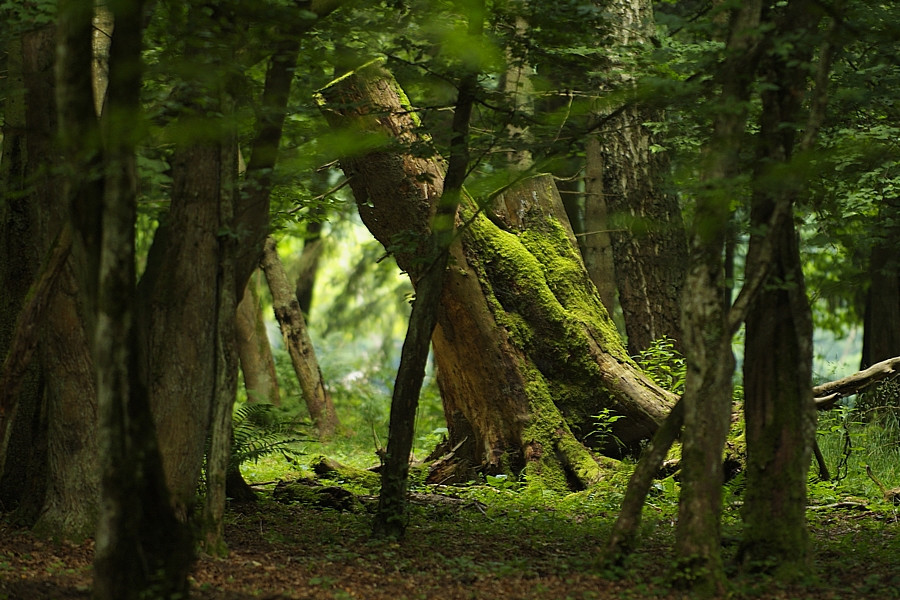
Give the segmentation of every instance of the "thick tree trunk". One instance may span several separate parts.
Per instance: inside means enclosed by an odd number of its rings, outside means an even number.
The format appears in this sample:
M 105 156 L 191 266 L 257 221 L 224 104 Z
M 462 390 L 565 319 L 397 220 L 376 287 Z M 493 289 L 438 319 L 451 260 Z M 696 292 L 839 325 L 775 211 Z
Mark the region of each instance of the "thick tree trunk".
M 681 292 L 687 268 L 687 241 L 677 197 L 668 191 L 669 161 L 667 154 L 656 146 L 656 137 L 645 124 L 664 120 L 661 111 L 633 103 L 604 120 L 604 126 L 598 133 L 603 176 L 602 197 L 608 216 L 618 298 L 622 308 L 630 354 L 635 355 L 650 347 L 655 340 L 665 337 L 673 340 L 677 350 L 682 351 L 681 316 Z M 647 0 L 631 0 L 611 3 L 608 7 L 617 17 L 611 33 L 621 52 L 633 54 L 640 45 L 649 46 L 654 32 L 652 3 Z M 609 84 L 626 89 L 634 85 L 630 64 L 624 67 L 615 60 L 609 69 L 618 80 Z M 589 205 L 601 198 L 593 194 L 587 197 L 589 210 L 595 210 Z
M 0 296 L 0 355 L 3 359 L 4 374 L 0 383 L 0 500 L 5 511 L 16 509 L 23 497 L 29 476 L 36 474 L 29 467 L 40 446 L 38 442 L 42 388 L 37 361 L 26 364 L 21 350 L 12 348 L 21 337 L 19 322 L 30 325 L 32 342 L 26 345 L 34 349 L 40 329 L 39 323 L 19 316 L 42 259 L 38 235 L 37 207 L 50 201 L 38 195 L 52 178 L 35 176 L 42 167 L 36 157 L 46 156 L 55 122 L 55 106 L 50 106 L 41 111 L 35 110 L 52 99 L 53 69 L 44 65 L 42 72 L 35 72 L 36 58 L 24 56 L 43 46 L 48 47 L 37 62 L 45 62 L 47 54 L 53 55 L 54 29 L 49 27 L 41 31 L 30 32 L 11 42 L 6 49 L 4 65 L 7 77 L 2 81 L 3 125 L 2 161 L 0 167 L 0 289 L 4 290 Z M 46 303 L 50 293 L 49 288 L 45 293 L 32 295 L 31 299 Z M 39 92 L 35 107 L 25 99 Z M 31 90 L 25 96 L 15 91 L 26 89 L 26 80 Z M 39 90 L 33 86 L 40 84 L 45 87 Z
M 654 137 L 642 123 L 663 119 L 658 112 L 629 107 L 611 121 L 609 134 L 603 136 L 601 145 L 604 169 L 604 195 L 607 207 L 618 298 L 623 312 L 630 354 L 636 355 L 650 347 L 654 341 L 664 337 L 673 340 L 676 349 L 683 352 L 681 325 L 681 298 L 687 264 L 687 246 L 683 221 L 676 196 L 667 191 L 668 161 L 665 154 L 654 150 Z
M 276 375 L 274 359 L 266 330 L 257 283 L 252 279 L 248 283 L 241 301 L 238 306 L 235 322 L 237 348 L 248 401 L 269 403 L 275 405 L 280 404 L 280 395 Z
M 504 195 L 503 204 L 512 208 L 489 218 L 464 197 L 461 214 L 465 225 L 460 241 L 451 247 L 451 266 L 447 271 L 437 327 L 433 339 L 438 378 L 453 443 L 468 439 L 468 459 L 489 469 L 527 470 L 560 488 L 582 486 L 600 475 L 598 467 L 579 439 L 590 443 L 594 417 L 604 406 L 626 417 L 616 422 L 613 433 L 630 447 L 651 436 L 675 399 L 649 382 L 628 358 L 563 223 L 565 217 L 551 177 L 539 177 Z M 342 159 L 363 220 L 378 240 L 393 250 L 399 264 L 416 282 L 421 274 L 420 256 L 426 256 L 430 218 L 444 178 L 439 161 L 386 147 L 361 157 Z M 377 62 L 338 80 L 320 92 L 318 101 L 334 127 L 354 127 L 360 134 L 387 133 L 404 145 L 422 143 L 417 123 L 401 100 L 394 80 Z M 396 244 L 401 234 L 408 243 Z
M 746 323 L 744 377 L 747 454 L 745 503 L 742 510 L 745 528 L 739 554 L 747 568 L 773 570 L 779 577 L 797 578 L 808 569 L 810 558 L 806 520 L 806 484 L 815 434 L 816 415 L 812 394 L 812 316 L 806 294 L 797 237 L 791 217 L 780 220 L 774 231 L 765 231 L 779 205 L 785 205 L 790 215 L 793 201 L 806 186 L 801 179 L 781 181 L 775 190 L 768 182 L 776 165 L 787 165 L 791 159 L 797 133 L 793 125 L 802 119 L 802 100 L 806 86 L 806 65 L 814 53 L 809 37 L 817 30 L 821 18 L 811 3 L 800 0 L 776 13 L 774 39 L 787 36 L 796 41 L 787 56 L 770 52 L 763 66 L 762 106 L 755 178 L 758 183 L 753 195 L 751 211 L 751 231 L 762 232 L 751 237 L 747 261 L 748 273 L 756 270 L 764 235 L 771 237 L 772 253 L 769 275 L 758 297 L 750 306 Z
M 140 314 L 139 323 L 147 330 L 142 335 L 146 345 L 145 368 L 165 472 L 177 511 L 185 517 L 193 505 L 202 466 L 214 392 L 216 294 L 218 270 L 218 220 L 220 153 L 218 145 L 199 145 L 177 148 L 172 161 L 173 191 L 169 213 L 156 232 L 139 288 Z
M 30 249 L 48 255 L 48 270 L 33 298 L 36 312 L 20 314 L 17 343 L 8 357 L 15 381 L 4 381 L 4 393 L 15 395 L 28 378 L 27 369 L 36 344 L 43 373 L 42 388 L 32 376 L 26 384 L 19 411 L 13 397 L 8 416 L 15 416 L 15 423 L 3 418 L 4 439 L 11 424 L 9 457 L 15 456 L 17 466 L 4 473 L 5 484 L 18 477 L 19 490 L 11 495 L 20 501 L 18 517 L 39 531 L 65 538 L 82 539 L 92 533 L 99 501 L 93 371 L 80 294 L 81 284 L 75 278 L 86 256 L 81 247 L 72 248 L 72 229 L 63 226 L 68 216 L 60 178 L 44 172 L 53 167 L 45 162 L 56 156 L 57 125 L 54 66 L 56 54 L 54 28 L 48 28 L 23 35 L 20 47 L 13 47 L 13 60 L 27 99 L 20 112 L 13 102 L 9 107 L 12 121 L 24 118 L 23 137 L 18 137 L 23 163 L 9 165 L 27 192 L 21 199 L 32 206 L 21 207 L 12 196 L 6 209 L 17 218 L 10 240 L 20 243 L 19 258 Z M 82 198 L 90 183 L 73 177 L 68 188 L 73 198 Z M 73 64 L 89 60 L 90 46 L 73 50 L 67 55 Z M 88 153 L 67 156 L 80 167 L 97 160 Z M 90 131 L 97 124 L 92 110 L 82 131 Z M 16 237 L 16 231 L 31 231 L 31 241 Z M 29 285 L 31 276 L 9 286 L 15 292 L 17 285 Z M 72 32 L 71 22 L 64 21 L 60 32 Z M 71 92 L 78 86 L 63 85 L 64 93 Z M 34 268 L 34 261 L 18 268 Z M 17 160 L 16 146 L 9 158 Z
M 332 437 L 340 424 L 330 395 L 326 389 L 302 311 L 290 285 L 278 254 L 275 240 L 271 237 L 266 240 L 261 267 L 265 274 L 273 300 L 273 308 L 302 391 L 303 397 L 313 421 L 321 438 L 328 439 Z

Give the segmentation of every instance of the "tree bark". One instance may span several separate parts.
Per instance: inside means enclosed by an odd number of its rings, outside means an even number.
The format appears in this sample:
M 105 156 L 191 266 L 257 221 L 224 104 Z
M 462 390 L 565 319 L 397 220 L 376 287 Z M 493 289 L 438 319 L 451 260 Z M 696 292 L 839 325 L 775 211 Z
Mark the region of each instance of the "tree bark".
M 334 435 L 340 424 L 330 395 L 326 389 L 311 340 L 298 301 L 292 290 L 278 254 L 275 240 L 269 236 L 266 241 L 261 267 L 264 272 L 272 295 L 274 312 L 278 322 L 309 412 L 321 438 L 328 439 Z
M 251 279 L 248 283 L 238 307 L 235 321 L 236 343 L 248 399 L 252 402 L 263 402 L 275 405 L 280 404 L 280 397 L 273 356 L 266 329 L 257 283 Z
M 866 294 L 862 353 L 860 369 L 864 369 L 890 357 L 900 355 L 900 263 L 896 256 L 896 250 L 900 242 L 900 197 L 887 198 L 880 207 L 878 220 L 881 225 L 876 235 L 870 257 L 869 272 L 869 288 Z
M 321 236 L 322 228 L 322 223 L 317 221 L 309 221 L 306 225 L 303 248 L 298 262 L 299 266 L 298 273 L 295 284 L 295 293 L 301 310 L 308 321 L 313 300 L 313 294 L 320 261 L 324 247 L 324 243 Z M 315 214 L 312 218 L 320 218 L 321 215 Z
M 450 248 L 454 243 L 454 235 L 463 186 L 469 167 L 469 125 L 478 90 L 479 65 L 466 65 L 460 78 L 451 129 L 450 157 L 447 172 L 430 226 L 431 252 L 422 258 L 425 262 L 424 271 L 415 284 L 417 294 L 412 309 L 392 397 L 388 445 L 381 476 L 381 487 L 378 506 L 373 523 L 373 534 L 384 537 L 403 537 L 406 527 L 406 499 L 409 463 L 415 431 L 415 417 L 433 334 L 437 323 Z M 468 19 L 467 44 L 481 45 L 484 19 L 484 1 L 480 0 L 472 4 Z
M 605 196 L 603 180 L 603 167 L 600 143 L 596 136 L 589 136 L 585 146 L 585 200 L 583 241 L 581 245 L 586 268 L 600 295 L 601 301 L 611 316 L 618 303 L 615 276 L 615 269 L 610 231 L 609 209 Z
M 236 346 L 236 327 L 237 299 L 235 293 L 235 269 L 236 241 L 230 236 L 219 236 L 218 273 L 216 290 L 215 331 L 215 362 L 213 396 L 208 449 L 206 453 L 206 494 L 203 515 L 203 543 L 205 551 L 214 556 L 227 556 L 227 548 L 224 537 L 224 519 L 233 433 L 233 409 L 236 397 L 239 359 Z M 237 139 L 231 139 L 222 144 L 220 161 L 223 169 L 221 180 L 221 196 L 219 201 L 218 218 L 220 225 L 232 223 L 237 171 Z
M 675 399 L 649 382 L 630 361 L 560 219 L 565 215 L 551 178 L 541 176 L 506 194 L 502 203 L 515 208 L 489 218 L 465 195 L 460 213 L 465 222 L 459 244 L 453 246 L 433 341 L 438 377 L 452 444 L 468 441 L 465 450 L 473 465 L 516 471 L 524 470 L 558 488 L 580 487 L 600 476 L 599 467 L 579 439 L 590 441 L 594 416 L 605 406 L 626 417 L 616 422 L 613 433 L 630 447 L 652 435 Z M 394 253 L 399 265 L 416 281 L 421 277 L 421 256 L 426 256 L 430 218 L 443 181 L 441 162 L 388 147 L 358 157 L 342 159 L 363 220 L 377 239 Z M 402 145 L 422 143 L 417 123 L 399 97 L 396 84 L 377 62 L 341 78 L 320 92 L 318 102 L 333 127 L 353 127 L 360 135 L 387 134 Z M 482 353 L 473 357 L 473 347 Z
M 138 0 L 113 5 L 116 28 L 110 47 L 109 99 L 103 121 L 106 161 L 101 230 L 84 238 L 101 241 L 96 253 L 100 260 L 94 356 L 96 364 L 103 502 L 96 533 L 94 564 L 94 595 L 97 600 L 186 597 L 188 589 L 187 575 L 192 561 L 192 540 L 187 526 L 179 522 L 170 502 L 150 408 L 148 389 L 138 364 L 139 358 L 135 262 L 136 170 L 134 124 L 140 113 L 142 27 L 142 3 Z
M 16 214 L 31 223 L 19 222 L 17 226 L 29 228 L 35 241 L 18 240 L 56 261 L 56 276 L 43 282 L 49 288 L 37 291 L 33 300 L 44 306 L 43 314 L 22 315 L 20 322 L 33 329 L 25 346 L 36 347 L 45 378 L 29 385 L 20 410 L 11 407 L 17 418 L 10 437 L 18 465 L 28 470 L 20 472 L 18 518 L 40 532 L 73 539 L 83 539 L 93 530 L 99 498 L 93 374 L 83 308 L 82 284 L 75 277 L 87 262 L 83 248 L 71 248 L 72 229 L 64 227 L 68 215 L 64 193 L 79 203 L 97 191 L 95 178 L 71 175 L 64 182 L 49 163 L 58 157 L 57 118 L 54 33 L 59 33 L 65 42 L 73 41 L 83 29 L 72 27 L 72 20 L 62 19 L 59 29 L 48 28 L 23 35 L 21 49 L 13 49 L 21 60 L 20 74 L 26 100 L 24 107 L 24 164 L 19 164 L 19 174 L 34 181 L 21 180 L 31 188 L 23 199 L 34 206 Z M 84 139 L 83 152 L 66 154 L 74 173 L 96 164 L 97 146 Z M 30 357 L 27 347 L 11 348 L 10 360 L 19 363 L 15 370 L 22 374 Z M 73 66 L 90 59 L 90 48 L 73 46 L 66 56 Z M 68 100 L 85 89 L 65 79 L 60 96 Z M 92 111 L 87 122 L 78 125 L 80 133 L 96 132 L 96 120 Z M 64 130 L 61 135 L 67 150 L 73 150 L 71 129 Z M 23 453 L 19 445 L 24 441 L 31 448 Z M 60 239 L 55 252 L 51 252 L 56 238 Z M 14 385 L 4 391 L 16 393 Z M 26 324 L 26 317 L 38 319 Z
M 762 106 L 751 212 L 751 231 L 764 233 L 752 235 L 747 260 L 748 273 L 758 268 L 758 247 L 767 234 L 773 242 L 773 255 L 768 277 L 747 315 L 744 370 L 744 410 L 746 426 L 747 455 L 745 500 L 743 508 L 744 532 L 739 554 L 746 568 L 770 570 L 782 578 L 797 578 L 808 570 L 810 559 L 806 521 L 806 485 L 815 433 L 816 416 L 812 393 L 812 317 L 804 283 L 798 240 L 792 218 L 782 219 L 773 231 L 765 231 L 779 204 L 786 204 L 788 213 L 805 186 L 804 179 L 782 177 L 776 189 L 768 182 L 776 165 L 789 165 L 797 136 L 794 124 L 802 118 L 802 100 L 807 82 L 806 65 L 814 53 L 810 38 L 817 29 L 821 18 L 812 3 L 800 0 L 775 13 L 773 39 L 788 35 L 794 42 L 788 55 L 769 53 L 762 64 Z
M 687 371 L 684 396 L 684 424 L 682 455 L 682 484 L 676 533 L 676 550 L 679 560 L 675 568 L 675 579 L 704 596 L 723 593 L 725 580 L 720 545 L 721 487 L 723 480 L 722 454 L 730 423 L 734 358 L 731 348 L 732 338 L 742 320 L 730 316 L 726 305 L 727 283 L 724 279 L 723 254 L 731 212 L 730 187 L 737 172 L 740 147 L 746 120 L 746 103 L 755 72 L 756 34 L 762 9 L 760 0 L 754 0 L 732 10 L 722 68 L 717 74 L 722 89 L 714 100 L 714 129 L 702 156 L 702 179 L 689 232 L 690 258 L 684 289 L 682 323 Z
M 664 337 L 671 339 L 679 352 L 683 351 L 681 327 L 681 293 L 687 266 L 687 240 L 677 197 L 668 190 L 669 161 L 667 153 L 657 146 L 657 138 L 645 124 L 664 120 L 662 112 L 640 103 L 632 103 L 606 118 L 603 127 L 596 135 L 599 139 L 599 153 L 588 156 L 599 158 L 603 175 L 602 196 L 595 194 L 586 197 L 586 211 L 608 214 L 608 226 L 595 229 L 609 229 L 618 299 L 622 308 L 630 354 L 636 355 L 650 347 L 654 341 Z M 611 32 L 620 53 L 635 54 L 640 46 L 649 46 L 654 32 L 652 4 L 646 0 L 633 0 L 609 5 L 617 17 Z M 635 83 L 630 63 L 624 67 L 615 60 L 608 68 L 613 79 L 608 84 L 628 91 Z M 602 201 L 596 209 L 592 203 Z

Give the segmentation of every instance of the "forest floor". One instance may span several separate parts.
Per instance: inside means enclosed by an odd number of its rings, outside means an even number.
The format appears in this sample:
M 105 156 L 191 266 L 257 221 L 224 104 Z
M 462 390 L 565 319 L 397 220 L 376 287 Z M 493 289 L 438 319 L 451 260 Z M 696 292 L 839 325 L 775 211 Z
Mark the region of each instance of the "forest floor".
M 231 506 L 227 518 L 227 538 L 230 554 L 226 559 L 199 557 L 191 578 L 191 598 L 207 600 L 282 599 L 450 600 L 465 599 L 596 599 L 681 598 L 666 579 L 672 562 L 672 508 L 648 506 L 640 548 L 623 569 L 601 567 L 596 555 L 614 519 L 614 512 L 597 509 L 582 492 L 583 503 L 543 504 L 511 499 L 493 504 L 465 498 L 447 504 L 422 498 L 411 509 L 407 538 L 401 544 L 369 538 L 370 515 L 361 502 L 347 510 L 324 509 L 301 503 L 284 504 L 268 499 Z M 730 597 L 788 599 L 900 598 L 900 520 L 895 508 L 883 505 L 877 511 L 853 503 L 831 509 L 810 511 L 810 526 L 815 546 L 815 573 L 790 586 L 779 585 L 762 577 L 732 573 Z M 76 545 L 38 539 L 29 533 L 0 522 L 0 599 L 33 600 L 90 599 L 92 541 Z M 726 509 L 723 549 L 726 560 L 733 563 L 739 529 L 736 508 Z

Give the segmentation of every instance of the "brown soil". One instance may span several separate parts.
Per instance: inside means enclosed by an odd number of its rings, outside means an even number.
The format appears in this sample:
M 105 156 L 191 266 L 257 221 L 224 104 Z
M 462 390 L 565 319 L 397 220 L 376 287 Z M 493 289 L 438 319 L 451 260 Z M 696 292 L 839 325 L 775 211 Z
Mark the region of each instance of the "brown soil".
M 471 508 L 418 507 L 414 512 L 406 541 L 401 544 L 368 539 L 368 515 L 265 502 L 234 507 L 229 513 L 227 539 L 231 553 L 227 559 L 199 558 L 191 578 L 192 598 L 209 600 L 270 599 L 364 599 L 368 600 L 439 599 L 552 599 L 675 598 L 681 595 L 666 588 L 665 573 L 670 562 L 671 522 L 661 519 L 645 537 L 642 549 L 628 568 L 617 573 L 601 569 L 593 554 L 610 522 L 610 515 L 576 517 L 532 510 L 520 514 L 485 515 L 474 503 Z M 835 599 L 850 598 L 897 598 L 900 585 L 898 519 L 875 512 L 815 516 L 819 576 L 794 587 L 769 586 L 757 578 L 736 582 L 734 597 Z M 0 523 L 0 600 L 90 599 L 92 541 L 78 545 L 41 540 L 27 532 Z

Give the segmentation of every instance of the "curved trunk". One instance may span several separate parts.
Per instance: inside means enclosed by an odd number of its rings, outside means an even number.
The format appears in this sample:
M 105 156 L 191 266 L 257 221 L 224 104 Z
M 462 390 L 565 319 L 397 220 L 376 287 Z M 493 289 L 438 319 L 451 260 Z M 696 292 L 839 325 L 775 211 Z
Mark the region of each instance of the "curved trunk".
M 593 416 L 606 407 L 627 418 L 616 421 L 613 434 L 630 447 L 653 433 L 674 400 L 647 380 L 630 361 L 583 266 L 567 225 L 552 178 L 545 176 L 529 180 L 503 196 L 503 209 L 487 216 L 464 194 L 461 214 L 462 236 L 453 244 L 433 340 L 438 379 L 453 444 L 468 440 L 468 460 L 489 469 L 527 469 L 560 488 L 581 486 L 599 476 L 599 468 L 582 442 L 592 443 Z M 435 201 L 440 197 L 444 171 L 437 159 L 420 157 L 390 146 L 340 161 L 350 180 L 362 219 L 380 242 L 394 251 L 399 265 L 418 281 Z M 332 126 L 356 128 L 362 135 L 388 135 L 405 146 L 423 143 L 417 123 L 392 77 L 375 62 L 330 84 L 317 98 Z

